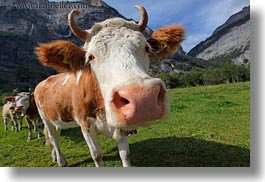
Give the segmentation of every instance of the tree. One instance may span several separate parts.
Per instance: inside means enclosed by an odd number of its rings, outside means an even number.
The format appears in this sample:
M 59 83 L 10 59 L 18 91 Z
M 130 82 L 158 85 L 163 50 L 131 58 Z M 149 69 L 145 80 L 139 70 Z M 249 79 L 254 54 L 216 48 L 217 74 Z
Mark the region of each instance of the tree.
M 246 81 L 250 81 L 250 62 L 246 67 Z
M 156 76 L 159 78 L 163 81 L 167 88 L 171 88 L 171 80 L 172 82 L 171 77 L 169 73 L 160 73 Z
M 238 65 L 233 64 L 231 60 L 227 60 L 221 67 L 221 77 L 223 80 L 223 81 L 227 83 L 236 82 L 238 81 L 239 70 L 237 66 Z
M 221 74 L 220 69 L 214 68 L 209 68 L 205 70 L 204 71 L 202 74 L 202 80 L 204 85 L 207 85 L 218 84 L 222 83 L 223 80 L 221 78 Z

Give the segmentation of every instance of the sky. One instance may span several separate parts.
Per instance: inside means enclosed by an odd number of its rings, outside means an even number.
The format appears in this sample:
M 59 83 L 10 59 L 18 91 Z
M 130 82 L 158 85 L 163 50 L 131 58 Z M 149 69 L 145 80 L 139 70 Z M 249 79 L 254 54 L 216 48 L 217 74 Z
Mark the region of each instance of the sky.
M 127 18 L 131 18 L 137 21 L 140 19 L 138 11 L 133 7 L 138 4 L 145 7 L 149 16 L 148 26 L 154 30 L 162 26 L 170 25 L 175 24 L 181 24 L 185 26 L 186 30 L 185 40 L 182 43 L 183 50 L 187 52 L 192 48 L 202 41 L 209 37 L 216 28 L 221 25 L 233 14 L 241 10 L 244 6 L 248 6 L 250 4 L 250 0 L 102 0 L 109 5 L 117 10 L 122 15 Z M 54 0 L 57 1 L 63 1 L 61 0 Z

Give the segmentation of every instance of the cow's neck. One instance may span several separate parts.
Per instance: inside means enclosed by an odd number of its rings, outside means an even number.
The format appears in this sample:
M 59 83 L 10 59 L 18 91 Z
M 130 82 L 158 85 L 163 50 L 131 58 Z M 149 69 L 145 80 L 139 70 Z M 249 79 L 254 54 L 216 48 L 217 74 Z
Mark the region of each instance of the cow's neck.
M 103 113 L 104 111 L 104 101 L 100 90 L 99 87 L 95 74 L 93 73 L 89 70 L 81 70 L 83 71 L 78 71 L 75 73 L 77 81 L 77 86 L 79 98 L 83 100 L 87 106 L 88 108 L 86 109 L 91 110 L 91 108 L 92 108 L 96 109 L 92 112 L 95 112 L 95 115 L 98 115 Z

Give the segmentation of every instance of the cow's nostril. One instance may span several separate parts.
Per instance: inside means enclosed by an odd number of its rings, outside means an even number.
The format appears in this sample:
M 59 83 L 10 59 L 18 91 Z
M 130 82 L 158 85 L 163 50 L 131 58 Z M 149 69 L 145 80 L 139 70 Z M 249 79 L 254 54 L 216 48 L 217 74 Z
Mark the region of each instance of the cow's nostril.
M 123 97 L 118 93 L 120 92 L 115 92 L 113 100 L 114 105 L 118 108 L 120 108 L 130 103 L 130 101 L 124 97 Z
M 157 97 L 157 103 L 158 105 L 162 105 L 163 104 L 166 92 L 160 85 L 160 90 Z
M 129 104 L 130 103 L 129 100 L 125 99 L 127 98 L 120 97 L 120 102 L 121 102 L 125 105 Z

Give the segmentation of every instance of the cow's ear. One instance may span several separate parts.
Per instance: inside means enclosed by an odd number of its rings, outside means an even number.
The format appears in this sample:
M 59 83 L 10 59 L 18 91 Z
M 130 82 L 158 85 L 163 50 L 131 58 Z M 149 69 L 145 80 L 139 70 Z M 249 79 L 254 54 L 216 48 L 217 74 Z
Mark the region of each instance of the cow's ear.
M 85 67 L 85 54 L 86 54 L 85 50 L 70 42 L 62 40 L 58 40 L 60 41 L 55 41 L 50 43 L 42 44 L 35 48 L 35 52 L 39 59 L 42 64 L 46 66 L 51 67 L 56 70 L 60 72 L 64 72 L 73 71 L 77 70 L 82 69 Z
M 9 101 L 10 102 L 14 102 L 15 101 L 15 97 L 11 96 L 7 96 L 3 99 L 7 102 Z
M 184 39 L 185 29 L 182 25 L 172 25 L 168 26 L 162 27 L 156 30 L 152 33 L 150 38 L 147 40 L 153 49 L 153 52 L 156 57 L 160 59 L 163 58 L 165 58 L 175 53 L 176 52 L 178 47 L 183 40 Z

